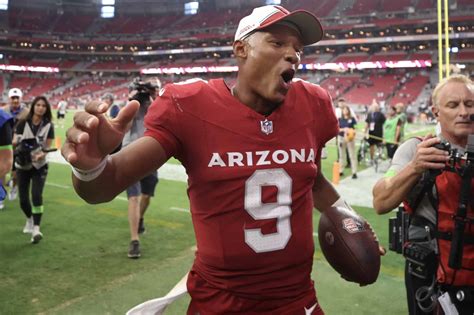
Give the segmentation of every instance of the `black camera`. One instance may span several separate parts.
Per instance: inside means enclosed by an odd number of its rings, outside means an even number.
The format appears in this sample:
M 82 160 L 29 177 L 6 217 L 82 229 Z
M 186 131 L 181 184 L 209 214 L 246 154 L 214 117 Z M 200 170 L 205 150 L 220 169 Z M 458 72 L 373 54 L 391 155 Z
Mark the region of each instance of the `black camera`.
M 20 141 L 20 142 L 16 147 L 14 151 L 14 158 L 15 166 L 20 169 L 27 170 L 32 169 L 32 153 L 41 151 L 47 153 L 57 151 L 57 148 L 42 148 L 36 139 L 37 138 L 31 138 L 29 139 L 25 139 Z
M 389 219 L 389 249 L 403 255 L 408 262 L 408 272 L 414 276 L 423 279 L 429 279 L 436 270 L 436 252 L 431 240 L 431 229 L 429 225 L 425 225 L 423 232 L 424 238 L 410 240 L 409 235 L 409 227 L 412 223 L 420 228 L 421 226 L 416 222 L 419 221 L 419 217 L 413 217 L 404 210 L 403 207 L 400 207 L 395 217 Z
M 400 207 L 398 211 L 397 209 L 396 217 L 389 218 L 389 250 L 394 251 L 400 254 L 404 253 L 403 252 L 403 248 L 404 244 L 408 238 L 408 228 L 410 219 L 410 215 Z
M 150 97 L 154 97 L 155 94 L 157 89 L 159 89 L 159 86 L 154 84 L 150 82 L 146 82 L 139 79 L 135 79 L 131 84 L 129 87 L 129 91 L 131 92 L 136 91 L 134 95 L 129 98 L 129 101 L 133 100 L 137 100 L 142 106 L 150 102 Z
M 27 170 L 32 168 L 32 164 L 31 153 L 36 150 L 40 149 L 40 146 L 35 138 L 25 139 L 21 141 L 16 147 L 14 153 L 14 158 L 16 168 Z
M 424 242 L 407 242 L 404 247 L 403 254 L 409 263 L 408 266 L 408 272 L 412 275 L 421 279 L 430 279 L 436 270 L 437 264 L 437 260 L 436 253 L 431 244 L 431 241 Z
M 465 166 L 467 162 L 469 164 L 474 163 L 474 135 L 470 135 L 468 139 L 469 139 L 466 149 L 464 154 L 457 149 L 452 147 L 450 143 L 446 141 L 443 141 L 433 146 L 436 148 L 445 151 L 449 153 L 449 160 L 447 161 L 445 170 L 457 172 L 455 171 L 461 166 Z

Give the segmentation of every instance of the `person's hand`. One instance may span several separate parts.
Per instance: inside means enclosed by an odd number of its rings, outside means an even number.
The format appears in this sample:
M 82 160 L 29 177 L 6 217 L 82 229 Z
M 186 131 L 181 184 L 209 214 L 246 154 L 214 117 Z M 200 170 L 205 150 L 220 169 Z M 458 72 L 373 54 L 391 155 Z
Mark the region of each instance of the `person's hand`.
M 61 150 L 63 157 L 74 167 L 85 170 L 93 169 L 111 152 L 119 145 L 131 125 L 133 119 L 139 107 L 138 101 L 131 101 L 121 110 L 116 118 L 109 120 L 105 114 L 108 109 L 107 104 L 99 101 L 91 101 L 85 107 L 85 111 L 78 112 L 74 116 L 74 125 L 66 131 L 66 140 Z
M 33 154 L 32 154 L 31 159 L 34 163 L 35 162 L 39 161 L 45 158 L 46 155 L 47 154 L 41 151 L 40 151 L 38 152 L 37 152 Z
M 433 146 L 440 143 L 440 139 L 430 134 L 424 137 L 422 142 L 417 145 L 416 153 L 409 165 L 411 166 L 416 173 L 421 174 L 430 169 L 436 169 L 440 170 L 445 168 L 446 163 L 449 159 L 449 153 Z

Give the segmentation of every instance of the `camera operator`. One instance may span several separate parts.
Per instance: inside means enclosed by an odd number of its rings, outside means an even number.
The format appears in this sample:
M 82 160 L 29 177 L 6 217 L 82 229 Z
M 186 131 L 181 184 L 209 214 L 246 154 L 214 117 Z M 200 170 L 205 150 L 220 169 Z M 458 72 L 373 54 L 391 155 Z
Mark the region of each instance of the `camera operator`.
M 46 159 L 47 152 L 49 152 L 51 144 L 54 138 L 54 127 L 52 123 L 52 115 L 51 106 L 47 99 L 43 96 L 38 96 L 32 102 L 26 119 L 18 121 L 13 142 L 16 146 L 15 151 L 15 166 L 17 170 L 17 174 L 20 203 L 21 208 L 27 218 L 23 233 L 32 233 L 31 242 L 36 245 L 43 237 L 40 227 L 43 211 L 44 213 L 43 198 L 43 191 L 48 171 L 48 163 Z M 32 206 L 29 199 L 30 182 L 31 184 Z
M 136 183 L 127 188 L 128 206 L 128 218 L 131 237 L 131 241 L 129 246 L 128 257 L 134 259 L 140 258 L 141 253 L 139 239 L 139 234 L 145 233 L 144 221 L 143 217 L 149 205 L 151 197 L 154 196 L 154 192 L 158 181 L 158 175 L 156 170 L 154 172 L 146 176 Z M 132 142 L 143 136 L 145 131 L 144 118 L 161 85 L 159 79 L 151 79 L 146 81 L 135 80 L 130 87 L 129 100 L 136 100 L 140 103 L 140 107 L 133 120 L 131 128 L 125 135 L 122 144 L 123 148 Z
M 403 143 L 396 152 L 391 165 L 384 178 L 378 181 L 373 189 L 374 207 L 378 214 L 384 214 L 396 208 L 403 202 L 405 211 L 410 214 L 408 229 L 408 239 L 402 241 L 404 255 L 406 259 L 405 278 L 409 314 L 434 314 L 442 308 L 448 314 L 448 307 L 456 307 L 459 314 L 473 314 L 474 302 L 473 292 L 474 280 L 474 217 L 472 198 L 474 194 L 474 184 L 472 180 L 468 191 L 467 216 L 465 215 L 466 228 L 460 232 L 464 240 L 462 248 L 462 261 L 459 268 L 452 268 L 448 263 L 450 252 L 454 239 L 458 207 L 462 190 L 461 177 L 458 173 L 447 170 L 447 162 L 451 159 L 450 153 L 439 144 L 446 141 L 464 156 L 469 135 L 474 134 L 474 122 L 470 119 L 474 112 L 474 84 L 467 76 L 455 75 L 440 82 L 434 90 L 432 97 L 432 110 L 441 127 L 441 131 L 438 137 L 428 135 L 422 139 L 412 138 Z
M 3 182 L 2 180 L 5 176 L 12 168 L 13 156 L 12 149 L 13 127 L 13 117 L 0 108 L 0 211 L 4 208 L 3 200 L 5 199 L 6 195 L 6 191 L 3 186 Z

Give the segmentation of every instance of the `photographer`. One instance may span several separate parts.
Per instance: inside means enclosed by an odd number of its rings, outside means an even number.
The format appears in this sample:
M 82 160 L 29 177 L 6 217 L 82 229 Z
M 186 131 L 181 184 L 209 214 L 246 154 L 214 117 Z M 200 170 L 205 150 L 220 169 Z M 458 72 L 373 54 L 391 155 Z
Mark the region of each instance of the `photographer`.
M 42 195 L 48 171 L 48 164 L 46 159 L 46 155 L 54 138 L 54 127 L 52 123 L 52 115 L 50 103 L 44 96 L 38 96 L 33 101 L 27 116 L 25 120 L 20 120 L 16 128 L 13 142 L 16 146 L 15 151 L 15 166 L 17 170 L 17 175 L 19 191 L 20 205 L 27 218 L 23 233 L 32 233 L 31 242 L 34 244 L 38 243 L 43 237 L 40 228 L 41 219 L 44 210 Z M 29 194 L 30 182 L 33 207 L 29 198 Z
M 129 246 L 128 257 L 134 259 L 140 258 L 141 253 L 139 239 L 139 234 L 145 233 L 144 221 L 143 217 L 149 205 L 151 197 L 154 196 L 154 192 L 158 181 L 158 175 L 156 170 L 154 172 L 146 176 L 139 181 L 127 188 L 128 208 L 128 217 L 131 237 L 131 241 Z M 161 86 L 159 79 L 152 79 L 147 81 L 136 80 L 131 84 L 130 89 L 129 100 L 136 100 L 140 103 L 140 107 L 133 120 L 130 130 L 125 134 L 122 145 L 124 147 L 143 136 L 145 131 L 144 119 L 149 107 L 153 101 L 157 92 Z
M 448 262 L 450 258 L 450 250 L 454 243 L 455 229 L 461 192 L 461 177 L 458 173 L 446 170 L 448 161 L 453 157 L 439 144 L 446 141 L 464 157 L 469 135 L 474 134 L 474 123 L 470 118 L 474 113 L 474 84 L 467 76 L 455 75 L 440 82 L 432 94 L 433 112 L 437 118 L 441 127 L 441 133 L 437 138 L 429 135 L 422 139 L 414 138 L 408 140 L 400 146 L 393 157 L 392 164 L 385 177 L 377 182 L 373 190 L 374 207 L 378 214 L 384 214 L 399 206 L 403 202 L 405 211 L 411 216 L 408 228 L 408 239 L 402 241 L 404 254 L 407 259 L 405 273 L 409 314 L 434 314 L 442 308 L 446 313 L 447 307 L 455 307 L 459 314 L 472 314 L 474 303 L 473 291 L 474 281 L 474 216 L 472 200 L 467 202 L 466 224 L 464 230 L 460 232 L 464 239 L 461 263 L 459 268 L 452 268 Z M 474 185 L 471 180 L 470 190 L 467 192 L 471 200 L 474 193 Z

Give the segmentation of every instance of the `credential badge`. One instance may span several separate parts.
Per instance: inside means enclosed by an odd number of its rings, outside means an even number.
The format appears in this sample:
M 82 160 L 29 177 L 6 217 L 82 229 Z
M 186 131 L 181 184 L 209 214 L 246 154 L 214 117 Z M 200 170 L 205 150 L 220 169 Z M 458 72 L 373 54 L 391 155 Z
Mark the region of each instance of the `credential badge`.
M 273 132 L 273 122 L 268 120 L 268 119 L 263 120 L 265 121 L 260 121 L 261 125 L 261 131 L 267 135 L 268 135 Z

